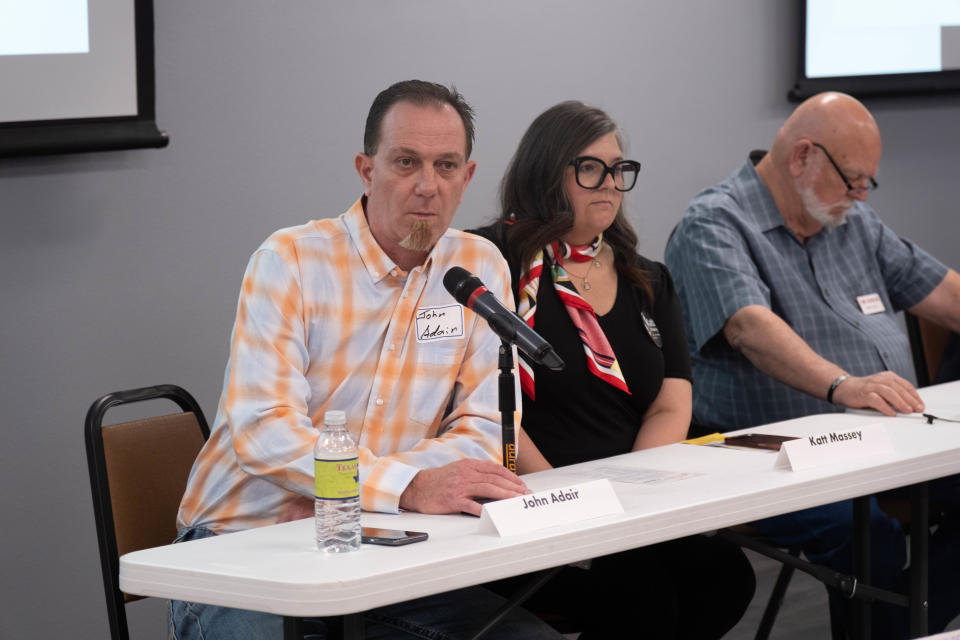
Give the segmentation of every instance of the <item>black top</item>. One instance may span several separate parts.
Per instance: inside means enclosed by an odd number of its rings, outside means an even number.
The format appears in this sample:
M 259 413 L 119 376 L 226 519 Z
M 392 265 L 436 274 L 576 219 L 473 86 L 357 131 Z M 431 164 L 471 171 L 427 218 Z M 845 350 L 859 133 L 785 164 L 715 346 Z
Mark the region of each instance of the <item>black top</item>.
M 645 294 L 621 275 L 618 279 L 617 295 L 612 310 L 597 319 L 617 357 L 630 395 L 601 380 L 588 370 L 582 343 L 572 322 L 551 281 L 549 270 L 544 268 L 539 287 L 534 329 L 551 344 L 567 365 L 562 372 L 554 372 L 533 364 L 536 401 L 531 401 L 524 393 L 522 426 L 552 466 L 561 466 L 629 452 L 636 438 L 644 415 L 658 394 L 665 377 L 691 379 L 690 362 L 679 303 L 672 280 L 665 266 L 637 255 L 638 264 L 650 276 L 655 302 L 651 305 Z M 662 337 L 662 348 L 657 346 L 644 326 L 641 311 L 653 319 Z M 494 241 L 504 251 L 498 225 L 471 231 Z M 516 300 L 519 266 L 510 264 Z

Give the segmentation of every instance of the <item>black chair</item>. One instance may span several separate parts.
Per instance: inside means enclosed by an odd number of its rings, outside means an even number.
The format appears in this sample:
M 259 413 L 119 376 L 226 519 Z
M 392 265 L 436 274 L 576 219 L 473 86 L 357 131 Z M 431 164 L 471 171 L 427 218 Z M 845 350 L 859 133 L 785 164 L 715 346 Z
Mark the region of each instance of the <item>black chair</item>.
M 161 385 L 106 394 L 94 402 L 87 413 L 85 424 L 85 440 L 105 593 L 112 640 L 129 640 L 125 604 L 142 597 L 121 592 L 118 581 L 120 555 L 133 551 L 172 543 L 176 535 L 175 519 L 193 462 L 209 435 L 209 428 L 197 402 L 186 390 L 174 385 Z M 177 404 L 182 412 L 105 426 L 102 422 L 107 411 L 116 406 L 155 399 L 168 399 Z
M 829 608 L 830 631 L 832 640 L 843 640 L 846 636 L 841 623 L 842 612 L 837 606 L 837 592 L 832 592 L 830 588 L 837 589 L 846 597 L 856 588 L 856 581 L 825 566 L 812 564 L 800 558 L 801 550 L 798 546 L 785 549 L 772 546 L 766 542 L 748 525 L 740 525 L 732 528 L 718 530 L 717 536 L 763 555 L 782 564 L 774 587 L 768 600 L 755 636 L 755 640 L 766 640 L 769 636 L 786 594 L 791 579 L 796 569 L 806 573 L 824 584 L 827 589 Z
M 720 536 L 744 548 L 749 548 L 782 564 L 775 583 L 768 600 L 755 636 L 755 640 L 767 640 L 770 634 L 783 602 L 793 574 L 803 561 L 800 558 L 801 551 L 799 547 L 784 549 L 774 547 L 766 543 L 759 534 L 748 525 L 742 525 L 719 531 Z M 842 640 L 844 634 L 840 625 L 840 621 L 831 601 L 830 616 L 831 640 Z M 691 424 L 688 433 L 689 438 L 703 437 L 716 431 L 716 429 L 698 424 Z
M 944 353 L 947 347 L 950 336 L 950 330 L 934 323 L 906 312 L 904 315 L 919 388 L 933 384 L 937 376 Z

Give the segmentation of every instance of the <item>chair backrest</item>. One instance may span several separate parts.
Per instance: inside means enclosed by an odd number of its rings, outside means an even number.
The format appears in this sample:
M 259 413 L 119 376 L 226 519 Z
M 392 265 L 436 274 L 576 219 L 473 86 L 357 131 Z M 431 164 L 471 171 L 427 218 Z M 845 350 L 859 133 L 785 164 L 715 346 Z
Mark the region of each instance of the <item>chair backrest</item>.
M 88 411 L 85 426 L 85 438 L 104 584 L 112 639 L 119 640 L 129 639 L 124 604 L 140 597 L 121 593 L 118 582 L 119 557 L 128 552 L 171 543 L 176 535 L 175 519 L 192 464 L 210 432 L 200 407 L 188 392 L 173 384 L 110 393 L 95 401 Z M 177 413 L 103 426 L 104 414 L 113 407 L 160 398 L 172 400 L 183 410 Z
M 905 312 L 905 319 L 918 383 L 919 387 L 929 386 L 936 379 L 947 342 L 950 334 L 950 330 L 934 323 Z

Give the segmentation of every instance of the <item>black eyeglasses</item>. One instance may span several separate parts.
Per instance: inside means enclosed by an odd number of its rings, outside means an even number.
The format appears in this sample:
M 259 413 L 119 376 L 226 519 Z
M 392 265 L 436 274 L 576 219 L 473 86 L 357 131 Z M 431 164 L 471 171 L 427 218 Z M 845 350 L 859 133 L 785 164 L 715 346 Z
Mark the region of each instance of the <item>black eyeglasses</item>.
M 598 189 L 604 182 L 608 174 L 612 175 L 615 189 L 622 192 L 630 191 L 635 185 L 641 165 L 638 161 L 624 160 L 616 162 L 611 166 L 597 158 L 589 156 L 582 156 L 571 160 L 569 164 L 575 168 L 575 176 L 577 184 L 581 187 L 587 189 Z
M 875 190 L 878 186 L 878 184 L 873 176 L 867 176 L 867 185 L 860 187 L 856 187 L 850 183 L 850 182 L 824 146 L 813 141 L 812 144 L 822 150 L 831 164 L 838 174 L 847 188 L 848 192 L 852 192 L 861 189 L 868 191 Z

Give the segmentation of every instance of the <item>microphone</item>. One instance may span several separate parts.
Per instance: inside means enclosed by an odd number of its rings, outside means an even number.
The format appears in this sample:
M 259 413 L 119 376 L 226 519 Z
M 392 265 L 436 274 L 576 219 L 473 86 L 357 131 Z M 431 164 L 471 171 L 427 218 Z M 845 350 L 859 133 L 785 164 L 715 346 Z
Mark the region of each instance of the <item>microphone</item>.
M 493 331 L 503 340 L 514 345 L 535 362 L 555 371 L 563 370 L 564 363 L 549 343 L 524 322 L 522 318 L 504 306 L 483 284 L 480 279 L 462 267 L 454 266 L 447 271 L 443 279 L 443 283 L 448 292 L 461 304 L 472 310 L 486 320 Z

